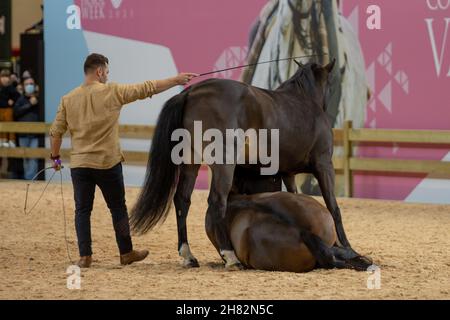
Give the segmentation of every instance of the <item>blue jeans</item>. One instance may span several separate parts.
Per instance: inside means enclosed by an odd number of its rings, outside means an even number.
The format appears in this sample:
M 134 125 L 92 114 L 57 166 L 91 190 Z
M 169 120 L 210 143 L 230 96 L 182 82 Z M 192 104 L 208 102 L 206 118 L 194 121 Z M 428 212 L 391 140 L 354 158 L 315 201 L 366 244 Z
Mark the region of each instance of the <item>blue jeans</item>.
M 24 175 L 24 179 L 26 180 L 30 180 L 37 174 L 38 170 L 38 159 L 34 159 L 26 158 L 27 159 L 23 159 Z M 26 137 L 19 137 L 19 146 L 22 147 L 33 148 L 37 148 L 39 142 L 38 138 L 24 136 Z
M 120 163 L 109 169 L 75 168 L 71 168 L 71 174 L 74 191 L 75 207 L 75 224 L 78 242 L 80 256 L 88 256 L 92 255 L 92 246 L 90 216 L 92 211 L 96 185 L 99 186 L 104 198 L 111 213 L 116 239 L 120 254 L 125 254 L 131 252 L 133 248 L 130 234 L 130 230 L 127 209 L 125 202 L 125 191 L 122 170 L 122 164 Z

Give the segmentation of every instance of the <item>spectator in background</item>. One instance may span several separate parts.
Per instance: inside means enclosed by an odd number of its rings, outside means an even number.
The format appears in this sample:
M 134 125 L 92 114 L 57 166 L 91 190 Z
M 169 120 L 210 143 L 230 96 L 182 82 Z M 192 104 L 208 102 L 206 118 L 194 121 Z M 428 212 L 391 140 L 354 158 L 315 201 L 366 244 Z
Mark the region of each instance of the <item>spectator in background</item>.
M 20 96 L 15 87 L 11 83 L 10 74 L 10 70 L 5 69 L 0 72 L 0 121 L 13 121 L 13 107 L 15 103 Z M 0 133 L 0 147 L 15 147 L 15 133 Z
M 22 83 L 19 83 L 16 88 L 17 92 L 21 95 L 25 94 L 24 93 L 24 89 Z
M 31 71 L 25 70 L 22 75 L 22 80 L 24 80 L 28 78 L 32 77 L 30 72 Z
M 23 84 L 22 84 L 26 79 L 31 78 L 32 78 L 30 71 L 26 70 L 22 73 L 22 82 L 20 82 L 19 83 L 16 88 L 18 92 L 22 95 L 24 94 L 24 91 Z M 36 86 L 36 91 L 39 91 L 39 89 L 37 85 Z
M 11 72 L 10 79 L 11 85 L 16 88 L 17 88 L 17 87 L 20 82 L 20 80 L 17 73 L 13 72 L 12 74 Z
M 14 117 L 15 121 L 24 122 L 35 122 L 39 121 L 39 102 L 37 96 L 37 88 L 33 78 L 28 78 L 23 81 L 24 93 L 17 101 L 14 106 Z M 35 176 L 38 171 L 38 159 L 23 159 L 24 177 L 26 180 L 30 180 Z M 19 147 L 38 148 L 38 136 L 34 134 L 19 134 L 18 137 Z
M 25 94 L 24 93 L 23 87 L 21 82 L 20 78 L 17 73 L 12 73 L 10 77 L 11 84 L 16 88 L 17 92 L 21 95 Z

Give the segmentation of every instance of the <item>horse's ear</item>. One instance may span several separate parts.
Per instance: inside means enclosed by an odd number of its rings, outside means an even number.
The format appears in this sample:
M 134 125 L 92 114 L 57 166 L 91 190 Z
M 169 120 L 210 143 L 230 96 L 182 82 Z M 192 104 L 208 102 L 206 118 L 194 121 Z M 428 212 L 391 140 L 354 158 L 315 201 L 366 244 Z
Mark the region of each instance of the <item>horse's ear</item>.
M 333 69 L 336 62 L 336 58 L 333 58 L 331 62 L 324 67 L 328 72 L 329 73 L 331 73 Z
M 298 68 L 303 68 L 303 64 L 302 63 L 297 61 L 298 60 L 293 59 L 293 61 L 300 67 Z

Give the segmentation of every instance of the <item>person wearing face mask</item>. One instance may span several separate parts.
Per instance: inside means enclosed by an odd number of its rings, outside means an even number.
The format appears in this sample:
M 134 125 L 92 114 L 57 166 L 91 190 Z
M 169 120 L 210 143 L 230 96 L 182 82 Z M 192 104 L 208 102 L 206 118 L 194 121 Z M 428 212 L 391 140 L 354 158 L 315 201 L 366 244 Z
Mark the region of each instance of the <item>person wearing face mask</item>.
M 28 78 L 23 81 L 24 94 L 18 99 L 13 108 L 15 121 L 24 122 L 35 122 L 39 121 L 39 101 L 37 95 L 35 82 L 33 78 Z M 38 159 L 23 159 L 24 177 L 26 180 L 30 180 L 35 176 L 38 171 Z M 34 134 L 18 134 L 19 147 L 38 148 L 38 136 Z
M 13 121 L 13 107 L 15 103 L 20 96 L 16 89 L 11 83 L 10 74 L 10 70 L 5 69 L 0 72 L 0 121 Z M 0 133 L 0 147 L 15 147 L 15 140 L 16 138 L 14 133 Z
M 59 154 L 63 136 L 68 129 L 70 133 L 72 149 L 70 163 L 75 202 L 75 222 L 80 258 L 78 265 L 83 268 L 89 268 L 92 262 L 92 247 L 90 221 L 96 185 L 100 189 L 111 213 L 118 247 L 120 255 L 120 264 L 125 265 L 145 259 L 149 252 L 145 250 L 139 251 L 133 249 L 130 231 L 127 208 L 125 202 L 125 191 L 121 164 L 124 160 L 120 147 L 118 120 L 122 106 L 141 99 L 145 99 L 178 85 L 184 85 L 197 75 L 193 73 L 182 73 L 171 78 L 160 80 L 151 80 L 136 84 L 128 84 L 108 83 L 109 65 L 109 59 L 102 55 L 93 53 L 87 57 L 84 66 L 85 80 L 83 84 L 66 95 L 61 100 L 55 119 L 50 128 L 51 153 L 50 157 L 53 162 L 55 170 L 60 170 L 61 162 Z

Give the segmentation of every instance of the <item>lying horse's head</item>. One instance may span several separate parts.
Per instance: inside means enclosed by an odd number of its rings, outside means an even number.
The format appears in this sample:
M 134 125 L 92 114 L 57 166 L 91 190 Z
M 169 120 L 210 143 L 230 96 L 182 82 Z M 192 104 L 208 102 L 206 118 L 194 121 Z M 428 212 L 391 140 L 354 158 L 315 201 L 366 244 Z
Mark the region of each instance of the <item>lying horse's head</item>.
M 333 59 L 329 64 L 322 66 L 314 62 L 310 62 L 304 65 L 294 59 L 294 62 L 300 67 L 296 72 L 286 83 L 294 83 L 301 92 L 302 94 L 311 96 L 325 111 L 326 107 L 327 96 L 329 95 L 331 74 L 337 59 Z

